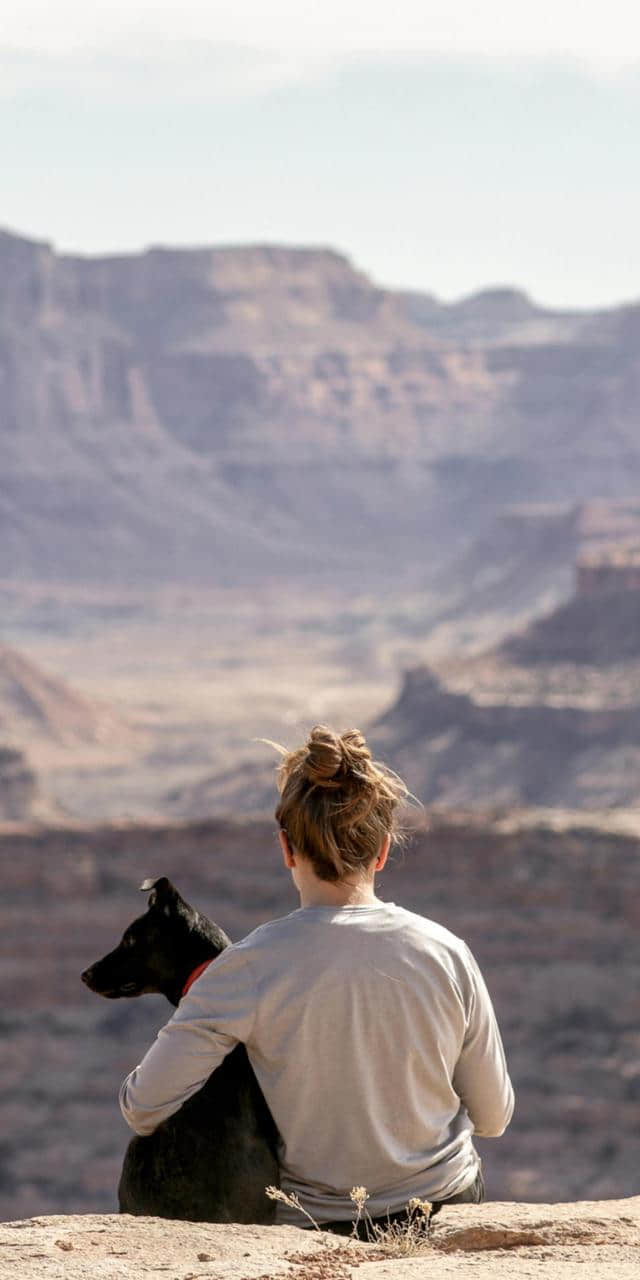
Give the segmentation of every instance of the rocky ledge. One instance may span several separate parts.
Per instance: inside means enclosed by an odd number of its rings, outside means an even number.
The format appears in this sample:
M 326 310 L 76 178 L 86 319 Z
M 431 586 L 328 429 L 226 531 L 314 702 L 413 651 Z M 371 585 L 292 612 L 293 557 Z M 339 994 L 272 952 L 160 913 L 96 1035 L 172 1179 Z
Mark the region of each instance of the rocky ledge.
M 321 1233 L 296 1228 L 166 1222 L 158 1219 L 111 1215 L 50 1216 L 0 1224 L 0 1276 L 31 1280 L 108 1280 L 130 1280 L 162 1274 L 176 1280 L 352 1280 L 384 1280 L 428 1276 L 440 1280 L 450 1277 L 472 1277 L 476 1280 L 552 1277 L 556 1280 L 595 1280 L 605 1275 L 621 1280 L 635 1280 L 640 1272 L 640 1196 L 628 1199 L 547 1205 L 488 1203 L 482 1206 L 452 1206 L 435 1221 L 429 1243 L 411 1257 Z

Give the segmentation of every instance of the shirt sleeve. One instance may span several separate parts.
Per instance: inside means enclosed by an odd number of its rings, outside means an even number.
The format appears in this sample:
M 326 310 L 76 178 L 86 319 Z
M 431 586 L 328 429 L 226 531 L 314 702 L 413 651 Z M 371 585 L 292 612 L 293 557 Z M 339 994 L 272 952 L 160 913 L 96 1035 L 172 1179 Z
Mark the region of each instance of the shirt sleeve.
M 180 1108 L 183 1103 L 199 1090 L 228 1053 L 240 1042 L 246 1042 L 251 1033 L 256 1010 L 256 993 L 248 956 L 241 946 L 227 948 L 192 986 L 141 1062 L 125 1079 L 120 1089 L 120 1106 L 126 1122 L 139 1135 L 148 1135 Z
M 500 1136 L 509 1124 L 514 1110 L 514 1093 L 508 1072 L 501 1038 L 491 1000 L 478 965 L 469 950 L 465 947 L 467 963 L 467 1024 L 464 1042 L 454 1073 L 453 1084 L 474 1125 L 475 1132 L 481 1137 Z

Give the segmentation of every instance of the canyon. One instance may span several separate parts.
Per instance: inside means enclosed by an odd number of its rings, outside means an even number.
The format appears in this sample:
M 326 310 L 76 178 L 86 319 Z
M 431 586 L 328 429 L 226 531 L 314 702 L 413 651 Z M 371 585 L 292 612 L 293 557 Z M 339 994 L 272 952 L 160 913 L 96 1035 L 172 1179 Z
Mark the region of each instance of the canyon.
M 3 231 L 0 235 L 0 365 L 3 465 L 0 474 L 0 580 L 126 586 L 173 582 L 222 586 L 265 582 L 386 586 L 399 579 L 425 587 L 436 573 L 463 560 L 479 540 L 493 537 L 502 512 L 512 512 L 511 536 L 521 537 L 521 556 L 531 559 L 531 523 L 535 516 L 541 539 L 557 543 L 552 563 L 530 576 L 537 593 L 567 585 L 579 504 L 592 501 L 635 502 L 640 469 L 635 413 L 640 380 L 638 304 L 591 312 L 550 311 L 513 289 L 490 289 L 448 305 L 428 295 L 382 289 L 334 250 L 261 245 L 180 250 L 158 247 L 132 255 L 89 258 L 60 254 L 50 245 Z

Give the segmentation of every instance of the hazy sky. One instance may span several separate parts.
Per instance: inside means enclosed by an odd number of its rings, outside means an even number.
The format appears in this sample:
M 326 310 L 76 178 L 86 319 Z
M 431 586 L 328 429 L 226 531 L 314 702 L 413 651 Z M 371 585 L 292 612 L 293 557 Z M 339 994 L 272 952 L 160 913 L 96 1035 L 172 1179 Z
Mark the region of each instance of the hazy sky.
M 448 299 L 494 284 L 517 284 L 542 302 L 560 306 L 605 304 L 640 296 L 640 7 L 627 2 L 513 1 L 324 0 L 320 3 L 234 0 L 234 4 L 112 0 L 107 4 L 73 0 L 5 0 L 0 18 L 0 224 L 76 252 L 111 252 L 164 244 L 253 242 L 320 243 L 343 250 L 380 283 L 423 289 Z

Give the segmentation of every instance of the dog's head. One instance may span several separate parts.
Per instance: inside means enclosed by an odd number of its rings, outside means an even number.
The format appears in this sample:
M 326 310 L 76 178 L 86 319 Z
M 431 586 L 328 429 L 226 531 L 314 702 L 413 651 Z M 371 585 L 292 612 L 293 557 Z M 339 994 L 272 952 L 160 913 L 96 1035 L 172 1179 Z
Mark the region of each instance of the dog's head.
M 217 954 L 228 942 L 226 935 L 187 903 L 166 876 L 156 880 L 145 880 L 140 888 L 149 894 L 147 912 L 128 925 L 117 947 L 82 973 L 81 979 L 92 991 L 109 999 L 138 996 L 149 993 L 162 993 L 176 1004 L 187 978 L 196 964 Z

